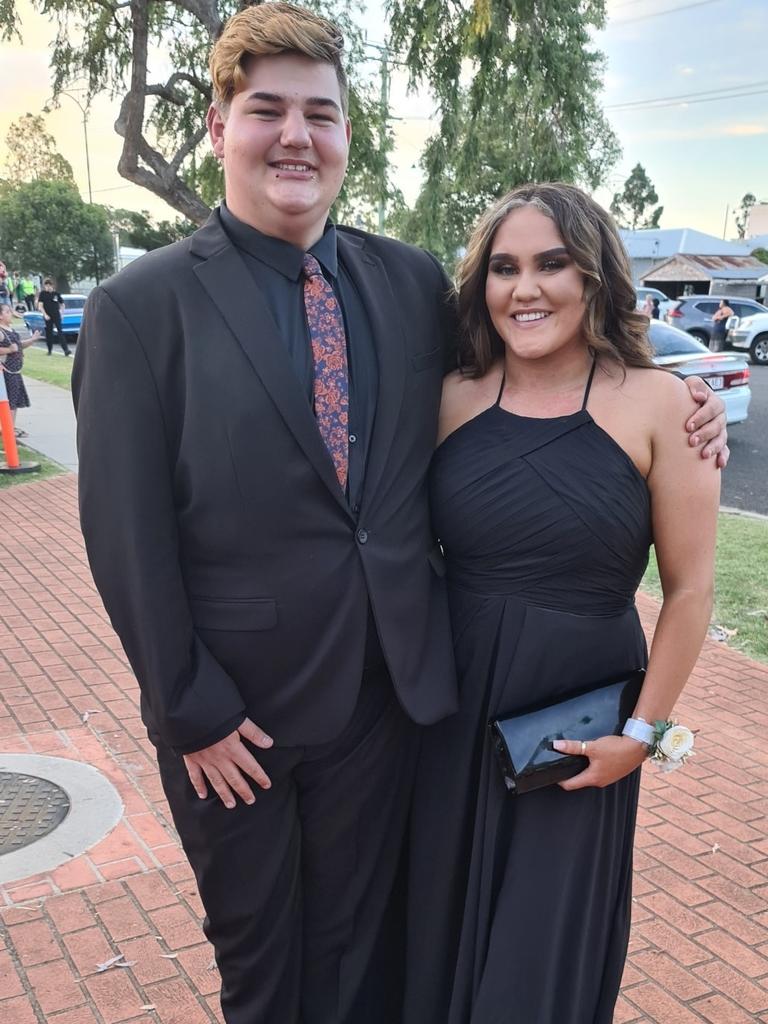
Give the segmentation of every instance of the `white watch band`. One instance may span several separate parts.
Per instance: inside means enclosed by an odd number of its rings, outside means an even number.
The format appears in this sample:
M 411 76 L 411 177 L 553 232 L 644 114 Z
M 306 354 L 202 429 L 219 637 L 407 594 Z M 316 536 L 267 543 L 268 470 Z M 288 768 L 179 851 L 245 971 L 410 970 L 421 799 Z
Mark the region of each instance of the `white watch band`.
M 622 735 L 626 736 L 646 745 L 649 748 L 653 745 L 655 732 L 654 727 L 641 719 L 629 718 L 626 722 L 622 731 Z

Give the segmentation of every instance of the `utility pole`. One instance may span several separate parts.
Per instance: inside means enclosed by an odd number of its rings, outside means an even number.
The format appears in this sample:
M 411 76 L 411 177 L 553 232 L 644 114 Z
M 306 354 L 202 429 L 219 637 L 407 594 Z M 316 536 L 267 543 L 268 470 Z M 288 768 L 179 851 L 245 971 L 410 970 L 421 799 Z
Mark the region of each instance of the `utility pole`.
M 726 240 L 728 218 L 729 212 L 729 205 L 727 202 L 726 206 L 724 222 L 723 233 L 723 239 Z
M 374 43 L 366 42 L 365 46 L 369 49 L 374 50 L 379 56 L 370 60 L 378 59 L 380 63 L 380 92 L 379 96 L 380 120 L 378 139 L 379 152 L 382 164 L 378 189 L 379 193 L 377 206 L 378 212 L 378 231 L 383 234 L 386 220 L 386 197 L 388 188 L 387 131 L 390 118 L 389 109 L 390 85 L 390 66 L 393 62 L 390 58 L 388 46 Z
M 73 92 L 61 89 L 58 95 L 66 96 L 77 105 L 81 112 L 84 137 L 84 143 L 88 189 L 89 201 L 89 205 L 93 205 L 91 176 L 87 127 L 88 111 L 88 101 L 84 106 Z M 96 283 L 100 285 L 100 277 L 98 257 L 98 252 L 94 244 L 94 268 Z
M 379 151 L 382 162 L 381 178 L 379 191 L 378 214 L 378 230 L 380 234 L 384 234 L 386 215 L 387 169 L 386 153 L 387 137 L 387 128 L 389 112 L 389 92 L 390 78 L 387 46 L 381 49 L 380 98 L 380 110 L 381 118 L 379 130 Z

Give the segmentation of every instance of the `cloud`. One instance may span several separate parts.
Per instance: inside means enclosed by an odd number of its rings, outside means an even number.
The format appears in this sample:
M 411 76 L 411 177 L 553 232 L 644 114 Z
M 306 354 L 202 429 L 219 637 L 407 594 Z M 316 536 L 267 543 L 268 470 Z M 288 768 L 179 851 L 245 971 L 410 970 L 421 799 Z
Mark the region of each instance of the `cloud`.
M 768 123 L 763 124 L 753 123 L 737 123 L 726 126 L 724 134 L 731 136 L 753 136 L 757 135 L 768 134 Z
M 682 66 L 677 68 L 677 71 L 680 76 L 688 77 L 696 74 L 695 68 L 688 66 Z
M 628 142 L 684 141 L 719 139 L 735 136 L 750 136 L 768 134 L 768 125 L 750 124 L 716 124 L 708 124 L 692 125 L 685 127 L 653 128 L 646 130 L 630 131 L 622 132 L 622 139 Z

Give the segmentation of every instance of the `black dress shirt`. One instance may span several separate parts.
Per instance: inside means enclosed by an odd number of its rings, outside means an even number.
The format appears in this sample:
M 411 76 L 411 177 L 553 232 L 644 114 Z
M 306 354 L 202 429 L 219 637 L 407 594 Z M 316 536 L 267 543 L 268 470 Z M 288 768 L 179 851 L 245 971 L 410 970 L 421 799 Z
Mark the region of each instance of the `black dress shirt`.
M 361 500 L 367 456 L 375 415 L 378 391 L 378 361 L 369 319 L 351 276 L 338 256 L 335 226 L 328 222 L 322 237 L 308 250 L 317 260 L 327 281 L 331 284 L 343 314 L 346 335 L 349 385 L 349 460 L 347 493 L 352 511 L 357 515 Z M 221 203 L 220 214 L 224 229 L 243 257 L 257 286 L 264 295 L 308 403 L 313 404 L 314 363 L 304 303 L 303 250 L 286 241 L 266 235 L 239 220 Z

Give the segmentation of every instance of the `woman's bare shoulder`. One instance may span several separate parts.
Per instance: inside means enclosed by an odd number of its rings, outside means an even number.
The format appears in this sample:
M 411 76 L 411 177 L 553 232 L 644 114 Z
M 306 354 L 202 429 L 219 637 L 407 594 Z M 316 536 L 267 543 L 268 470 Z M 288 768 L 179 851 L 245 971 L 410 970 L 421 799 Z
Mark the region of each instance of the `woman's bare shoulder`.
M 626 367 L 626 376 L 620 388 L 629 396 L 642 401 L 644 405 L 661 413 L 679 410 L 684 417 L 687 411 L 692 411 L 696 405 L 685 382 L 674 374 L 662 368 L 650 368 Z
M 498 375 L 493 369 L 482 378 L 474 378 L 459 370 L 454 370 L 444 378 L 439 419 L 438 444 L 478 413 L 491 404 L 495 395 L 489 400 L 488 396 L 493 387 L 491 377 L 494 381 Z

